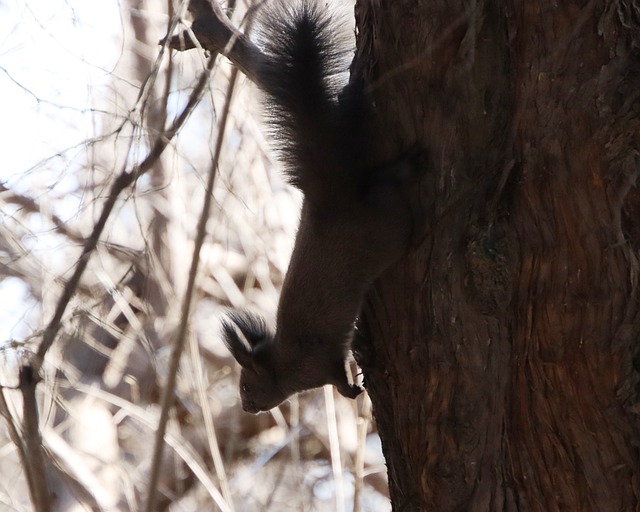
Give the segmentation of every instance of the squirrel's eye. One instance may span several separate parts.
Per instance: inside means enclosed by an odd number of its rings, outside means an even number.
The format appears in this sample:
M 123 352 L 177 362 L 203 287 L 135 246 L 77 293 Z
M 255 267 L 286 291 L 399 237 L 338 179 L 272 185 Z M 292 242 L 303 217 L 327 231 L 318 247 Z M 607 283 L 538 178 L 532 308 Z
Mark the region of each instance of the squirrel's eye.
M 241 390 L 246 393 L 247 392 L 249 391 L 249 387 L 245 384 L 241 386 Z

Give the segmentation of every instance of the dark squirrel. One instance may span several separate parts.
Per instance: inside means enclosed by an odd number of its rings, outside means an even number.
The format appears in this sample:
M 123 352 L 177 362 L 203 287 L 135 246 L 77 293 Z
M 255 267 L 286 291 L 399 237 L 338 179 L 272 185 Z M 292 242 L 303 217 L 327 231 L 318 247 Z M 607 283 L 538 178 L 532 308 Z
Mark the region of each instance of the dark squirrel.
M 297 392 L 332 383 L 344 397 L 355 398 L 363 389 L 349 381 L 345 365 L 364 294 L 376 278 L 406 251 L 411 233 L 411 214 L 404 190 L 415 165 L 409 157 L 388 165 L 373 167 L 368 163 L 374 154 L 366 129 L 371 113 L 363 89 L 353 83 L 341 89 L 338 74 L 347 72 L 350 49 L 347 29 L 343 31 L 325 8 L 311 1 L 304 0 L 294 6 L 283 6 L 267 13 L 261 24 L 261 38 L 265 60 L 260 70 L 260 84 L 265 94 L 268 124 L 290 182 L 304 193 L 304 199 L 298 233 L 279 302 L 275 335 L 269 332 L 263 320 L 249 313 L 232 313 L 223 323 L 223 339 L 242 368 L 240 386 L 243 410 L 253 413 L 269 410 Z

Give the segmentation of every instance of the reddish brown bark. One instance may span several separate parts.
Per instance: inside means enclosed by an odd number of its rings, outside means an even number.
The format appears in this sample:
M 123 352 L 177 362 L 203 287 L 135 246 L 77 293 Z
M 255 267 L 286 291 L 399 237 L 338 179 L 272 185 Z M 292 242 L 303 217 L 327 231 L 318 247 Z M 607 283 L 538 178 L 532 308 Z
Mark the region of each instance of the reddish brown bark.
M 360 35 L 355 73 L 366 80 L 376 97 L 382 161 L 416 143 L 430 154 L 420 190 L 416 190 L 417 237 L 413 251 L 380 279 L 368 297 L 361 321 L 371 352 L 361 359 L 389 468 L 391 498 L 394 510 L 639 510 L 638 370 L 634 367 L 640 330 L 640 296 L 637 284 L 640 196 L 634 186 L 640 166 L 640 56 L 631 39 L 638 31 L 630 2 L 476 2 L 396 1 L 359 4 L 356 10 Z

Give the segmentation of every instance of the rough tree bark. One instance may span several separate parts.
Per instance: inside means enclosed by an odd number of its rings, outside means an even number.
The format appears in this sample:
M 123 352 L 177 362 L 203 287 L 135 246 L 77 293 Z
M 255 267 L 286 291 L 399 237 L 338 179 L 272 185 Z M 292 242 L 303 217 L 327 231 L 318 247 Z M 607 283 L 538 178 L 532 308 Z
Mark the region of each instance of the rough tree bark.
M 415 246 L 404 260 L 385 273 L 368 296 L 360 323 L 370 354 L 360 358 L 388 464 L 390 491 L 394 510 L 567 511 L 639 510 L 640 474 L 638 417 L 640 306 L 638 270 L 640 239 L 640 195 L 638 191 L 640 107 L 640 2 L 606 0 L 550 2 L 511 1 L 383 0 L 356 5 L 359 38 L 354 73 L 364 78 L 376 98 L 381 161 L 415 144 L 427 150 L 430 162 L 415 196 L 418 231 Z

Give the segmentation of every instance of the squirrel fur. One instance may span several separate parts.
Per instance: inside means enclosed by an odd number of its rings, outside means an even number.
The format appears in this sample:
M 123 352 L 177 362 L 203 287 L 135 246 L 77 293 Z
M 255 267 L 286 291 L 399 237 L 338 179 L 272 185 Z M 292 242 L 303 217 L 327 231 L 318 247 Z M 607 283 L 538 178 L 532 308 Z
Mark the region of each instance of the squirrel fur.
M 351 50 L 348 39 L 349 29 L 342 29 L 324 7 L 310 0 L 302 0 L 293 6 L 282 4 L 266 13 L 260 26 L 265 59 L 260 71 L 260 84 L 265 94 L 267 123 L 290 182 L 304 193 L 300 224 L 278 306 L 276 332 L 271 333 L 262 319 L 248 312 L 233 312 L 222 324 L 223 340 L 241 367 L 240 388 L 243 410 L 255 413 L 275 407 L 294 393 L 332 383 L 343 396 L 355 398 L 363 389 L 349 381 L 345 365 L 364 295 L 375 279 L 406 251 L 411 233 L 411 214 L 403 189 L 414 166 L 410 159 L 401 159 L 389 165 L 374 167 L 368 164 L 374 154 L 366 128 L 371 114 L 363 89 L 356 84 L 341 85 L 340 74 L 347 72 Z

